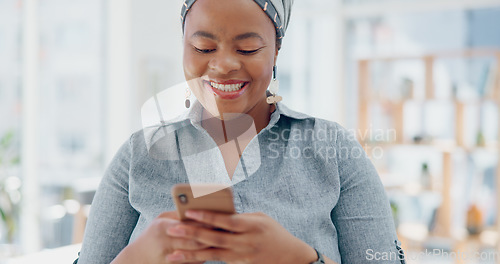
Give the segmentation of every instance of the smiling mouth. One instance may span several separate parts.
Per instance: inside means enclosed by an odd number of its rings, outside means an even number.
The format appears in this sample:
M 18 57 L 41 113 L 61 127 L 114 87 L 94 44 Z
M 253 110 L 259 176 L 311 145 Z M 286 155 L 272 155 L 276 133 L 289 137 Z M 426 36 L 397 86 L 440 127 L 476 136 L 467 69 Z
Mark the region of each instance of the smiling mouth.
M 210 81 L 212 82 L 208 82 L 208 83 L 211 87 L 220 91 L 227 92 L 233 92 L 238 91 L 244 87 L 249 82 L 243 82 L 231 84 L 223 84 L 214 82 Z

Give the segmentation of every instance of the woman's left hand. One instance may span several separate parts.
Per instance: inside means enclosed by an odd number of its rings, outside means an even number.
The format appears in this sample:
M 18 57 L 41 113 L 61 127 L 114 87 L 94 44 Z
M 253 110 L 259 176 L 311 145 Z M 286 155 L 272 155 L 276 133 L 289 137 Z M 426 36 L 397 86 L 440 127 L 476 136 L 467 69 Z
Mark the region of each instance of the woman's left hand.
M 307 264 L 316 261 L 317 255 L 313 248 L 291 234 L 275 220 L 262 213 L 251 213 L 230 215 L 206 211 L 188 211 L 187 216 L 195 221 L 228 231 L 219 231 L 204 227 L 189 225 L 178 225 L 167 230 L 168 235 L 187 238 L 212 246 L 211 248 L 193 251 L 185 251 L 177 250 L 167 257 L 172 262 L 183 263 L 199 261 L 223 261 L 227 263 L 249 264 L 254 263 L 299 263 Z

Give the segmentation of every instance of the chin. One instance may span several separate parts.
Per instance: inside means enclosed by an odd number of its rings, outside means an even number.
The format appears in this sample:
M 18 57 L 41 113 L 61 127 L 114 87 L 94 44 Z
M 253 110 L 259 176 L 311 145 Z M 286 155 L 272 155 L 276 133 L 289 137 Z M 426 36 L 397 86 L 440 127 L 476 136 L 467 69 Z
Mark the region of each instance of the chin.
M 219 103 L 221 104 L 217 104 L 217 112 L 221 114 L 234 113 L 246 113 L 247 111 L 240 106 L 233 103 Z

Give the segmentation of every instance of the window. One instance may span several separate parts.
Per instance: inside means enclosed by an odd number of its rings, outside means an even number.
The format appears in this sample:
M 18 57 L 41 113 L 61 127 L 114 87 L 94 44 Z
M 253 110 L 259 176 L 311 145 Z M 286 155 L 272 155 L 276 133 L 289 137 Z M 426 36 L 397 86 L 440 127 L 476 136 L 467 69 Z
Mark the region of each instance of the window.
M 0 248 L 0 256 L 30 252 L 43 248 L 54 248 L 72 243 L 74 215 L 80 206 L 76 201 L 87 190 L 81 179 L 100 178 L 103 173 L 104 132 L 104 106 L 105 94 L 104 85 L 105 33 L 105 2 L 97 0 L 79 0 L 73 1 L 51 0 L 30 1 L 12 0 L 0 0 L 0 191 L 0 208 L 5 216 L 0 221 L 0 244 L 7 243 L 15 245 L 3 252 L 4 248 Z M 37 95 L 29 94 L 28 85 Z
M 16 232 L 19 228 L 18 218 L 19 220 L 20 192 L 20 148 L 21 126 L 20 120 L 21 116 L 21 47 L 20 43 L 21 13 L 21 8 L 19 1 L 9 0 L 1 0 L 0 5 L 0 121 L 0 211 L 2 215 L 0 219 L 0 244 L 9 243 L 13 243 L 17 240 Z

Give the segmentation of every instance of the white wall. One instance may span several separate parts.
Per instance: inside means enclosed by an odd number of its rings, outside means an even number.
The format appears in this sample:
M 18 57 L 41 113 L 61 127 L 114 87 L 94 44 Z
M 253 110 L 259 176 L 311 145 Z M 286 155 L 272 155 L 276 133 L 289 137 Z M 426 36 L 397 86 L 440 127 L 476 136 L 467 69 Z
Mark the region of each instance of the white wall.
M 151 86 L 154 75 L 158 75 L 158 90 L 163 90 L 180 83 L 184 81 L 184 75 L 182 65 L 182 32 L 180 18 L 180 14 L 182 3 L 180 0 L 143 0 L 132 2 L 132 70 L 132 83 L 134 98 L 132 104 L 133 130 L 141 129 L 141 123 L 140 110 L 144 102 L 152 96 L 155 88 Z M 185 98 L 179 98 L 182 102 Z

